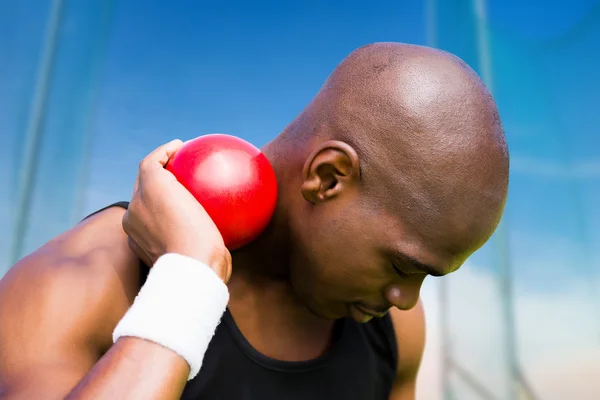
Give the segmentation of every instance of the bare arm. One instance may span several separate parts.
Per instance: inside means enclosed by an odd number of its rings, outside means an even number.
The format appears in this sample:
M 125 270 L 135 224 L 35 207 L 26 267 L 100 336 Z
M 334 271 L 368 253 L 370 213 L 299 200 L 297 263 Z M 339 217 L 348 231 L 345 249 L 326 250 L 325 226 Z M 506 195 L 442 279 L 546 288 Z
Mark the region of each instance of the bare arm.
M 397 377 L 392 392 L 390 396 L 390 400 L 414 400 L 416 395 L 416 382 L 425 344 L 425 320 L 423 306 L 420 300 L 412 310 L 404 311 L 394 308 L 390 312 L 394 327 L 399 350 L 398 355 Z
M 135 338 L 124 338 L 112 345 L 112 331 L 131 304 L 139 288 L 139 261 L 129 248 L 121 224 L 124 210 L 114 207 L 94 216 L 53 240 L 15 265 L 0 282 L 0 400 L 39 399 L 114 399 L 118 398 L 139 399 L 175 399 L 180 397 L 189 371 L 187 363 L 173 352 L 156 344 Z

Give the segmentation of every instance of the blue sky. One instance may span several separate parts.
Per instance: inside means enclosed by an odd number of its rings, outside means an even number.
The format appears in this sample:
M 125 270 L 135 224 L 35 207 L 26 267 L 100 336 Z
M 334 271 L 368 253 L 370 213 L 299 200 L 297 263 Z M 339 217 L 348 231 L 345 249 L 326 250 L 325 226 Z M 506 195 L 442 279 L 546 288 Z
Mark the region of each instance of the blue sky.
M 31 251 L 85 214 L 114 201 L 129 198 L 139 160 L 153 148 L 176 137 L 187 139 L 206 133 L 221 132 L 238 135 L 260 146 L 278 134 L 311 99 L 333 68 L 353 49 L 376 40 L 428 44 L 433 37 L 435 45 L 456 53 L 481 73 L 482 60 L 473 0 L 365 1 L 170 1 L 114 0 L 111 8 L 106 0 L 67 1 L 48 98 L 48 114 L 42 123 L 43 137 L 31 218 L 25 247 Z M 493 89 L 508 136 L 512 160 L 510 197 L 504 220 L 509 234 L 509 257 L 515 269 L 518 316 L 526 364 L 560 345 L 563 337 L 588 352 L 597 337 L 600 296 L 600 146 L 600 3 L 596 0 L 550 1 L 493 0 L 487 2 L 488 25 L 487 32 Z M 0 181 L 0 236 L 9 237 L 12 227 L 17 177 L 24 141 L 21 136 L 27 125 L 51 0 L 10 0 L 0 5 L 0 54 L 9 61 L 0 63 Z M 471 355 L 488 354 L 490 359 L 472 361 L 486 372 L 492 386 L 496 371 L 485 367 L 498 355 L 496 340 L 475 345 L 484 320 L 499 321 L 500 296 L 493 272 L 499 267 L 495 239 L 476 254 L 450 282 L 450 288 L 463 310 L 452 319 L 458 333 L 473 328 L 473 336 L 462 340 L 466 348 L 477 347 Z M 3 268 L 11 241 L 0 241 L 0 272 Z M 555 326 L 553 313 L 563 313 Z M 569 358 L 557 359 L 565 366 Z
M 51 83 L 32 219 L 45 221 L 28 236 L 29 249 L 94 209 L 129 196 L 138 161 L 154 147 L 175 137 L 186 139 L 205 133 L 222 132 L 238 135 L 260 146 L 275 136 L 307 104 L 336 64 L 352 50 L 373 41 L 397 41 L 427 45 L 433 37 L 435 44 L 464 58 L 478 72 L 482 66 L 472 0 L 438 1 L 319 2 L 233 1 L 220 2 L 119 0 L 110 7 L 99 1 L 67 2 Z M 513 158 L 511 193 L 506 218 L 514 248 L 530 248 L 530 240 L 570 240 L 579 251 L 568 258 L 578 264 L 599 258 L 590 249 L 599 236 L 597 228 L 598 173 L 598 114 L 594 111 L 600 102 L 597 77 L 600 55 L 589 51 L 598 41 L 598 2 L 590 0 L 559 2 L 496 0 L 487 3 L 494 91 L 506 128 Z M 6 145 L 1 149 L 8 167 L 1 172 L 16 189 L 15 170 L 23 145 L 15 133 L 23 132 L 27 119 L 51 1 L 9 2 L 0 16 L 0 45 L 12 62 L 0 66 L 0 76 L 7 89 L 0 94 L 0 121 Z M 567 269 L 569 274 L 590 273 L 585 267 L 574 269 L 561 262 L 555 269 Z M 478 254 L 480 264 L 495 268 L 485 249 Z M 522 270 L 532 283 L 540 272 L 534 267 Z M 527 251 L 518 251 L 511 257 L 518 259 Z M 2 196 L 10 203 L 10 190 Z
M 155 146 L 174 137 L 190 138 L 202 133 L 219 132 L 237 134 L 260 146 L 278 133 L 308 102 L 337 63 L 353 49 L 369 42 L 385 40 L 427 44 L 428 4 L 422 1 L 344 2 L 216 2 L 210 5 L 189 1 L 170 5 L 130 0 L 116 8 L 103 74 L 100 79 L 91 186 L 108 187 L 118 178 L 119 187 L 129 187 L 139 158 Z M 513 177 L 512 194 L 507 216 L 516 250 L 517 262 L 531 262 L 524 259 L 531 242 L 543 232 L 551 241 L 564 236 L 571 238 L 575 247 L 590 246 L 582 240 L 591 238 L 583 232 L 597 195 L 593 188 L 598 181 L 598 171 L 588 176 L 547 176 L 552 168 L 564 171 L 578 163 L 588 164 L 598 160 L 598 137 L 592 128 L 599 122 L 592 109 L 600 103 L 600 97 L 585 89 L 599 68 L 598 56 L 581 56 L 590 39 L 598 41 L 598 28 L 588 28 L 593 1 L 572 2 L 568 7 L 536 1 L 523 4 L 514 0 L 507 2 L 490 2 L 488 7 L 493 55 L 495 93 L 507 127 L 512 152 L 518 162 Z M 437 2 L 437 42 L 441 47 L 456 52 L 479 71 L 480 67 L 473 25 L 471 1 Z M 543 273 L 541 265 L 522 270 L 530 282 Z M 561 261 L 555 270 L 567 269 L 559 275 L 590 271 L 573 268 Z M 586 256 L 579 251 L 574 255 L 560 256 L 581 264 Z M 521 165 L 532 163 L 545 166 L 543 173 Z M 88 211 L 102 205 L 92 197 L 88 201 Z M 114 200 L 130 192 L 111 191 Z M 560 285 L 563 278 L 550 281 Z M 114 150 L 115 142 L 124 143 Z

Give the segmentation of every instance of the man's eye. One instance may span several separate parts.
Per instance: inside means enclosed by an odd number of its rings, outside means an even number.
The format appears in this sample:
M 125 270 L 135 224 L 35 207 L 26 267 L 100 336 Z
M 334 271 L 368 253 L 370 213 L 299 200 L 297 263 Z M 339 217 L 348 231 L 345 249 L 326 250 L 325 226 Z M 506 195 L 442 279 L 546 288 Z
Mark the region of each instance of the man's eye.
M 399 268 L 398 267 L 395 263 L 392 263 L 392 265 L 395 271 L 400 277 L 405 278 L 409 276 L 410 275 L 404 272 Z

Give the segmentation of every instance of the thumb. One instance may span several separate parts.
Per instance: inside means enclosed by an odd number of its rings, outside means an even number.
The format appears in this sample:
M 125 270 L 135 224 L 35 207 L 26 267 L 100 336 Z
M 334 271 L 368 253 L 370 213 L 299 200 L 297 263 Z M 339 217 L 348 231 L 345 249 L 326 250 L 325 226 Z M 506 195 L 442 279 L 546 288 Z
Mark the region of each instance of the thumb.
M 146 158 L 147 161 L 149 161 L 149 164 L 158 164 L 162 167 L 165 167 L 171 157 L 183 146 L 183 142 L 179 139 L 178 138 L 157 148 L 149 154 Z

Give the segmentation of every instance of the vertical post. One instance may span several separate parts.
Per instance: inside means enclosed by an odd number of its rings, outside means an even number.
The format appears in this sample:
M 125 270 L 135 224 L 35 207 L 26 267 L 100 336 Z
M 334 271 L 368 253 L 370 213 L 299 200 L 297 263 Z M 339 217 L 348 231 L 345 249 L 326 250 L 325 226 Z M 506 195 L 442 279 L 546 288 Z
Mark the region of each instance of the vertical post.
M 505 332 L 505 342 L 507 361 L 507 374 L 509 381 L 507 389 L 508 400 L 518 400 L 517 382 L 518 378 L 518 359 L 516 341 L 516 334 L 514 313 L 513 280 L 509 249 L 508 234 L 504 218 L 496 229 L 495 238 L 497 259 L 500 271 L 500 292 L 502 297 L 503 317 Z M 477 26 L 477 39 L 479 60 L 482 79 L 492 94 L 494 93 L 491 53 L 488 34 L 487 17 L 487 0 L 473 0 L 474 9 Z
M 520 379 L 516 339 L 516 331 L 514 313 L 513 280 L 511 264 L 509 258 L 509 252 L 508 237 L 505 226 L 505 222 L 502 221 L 496 232 L 496 248 L 497 258 L 500 269 L 500 290 L 502 297 L 504 328 L 505 326 L 505 342 L 507 361 L 507 371 L 509 382 L 508 392 L 508 400 L 516 400 L 519 398 L 517 389 Z
M 448 301 L 447 297 L 448 287 L 446 279 L 439 282 L 439 298 L 440 320 L 441 333 L 440 386 L 443 400 L 455 400 L 451 390 L 450 379 L 451 358 L 450 341 L 450 332 L 448 324 L 448 312 L 447 307 Z M 433 47 L 437 47 L 437 0 L 425 0 L 425 15 L 426 19 L 425 24 L 427 45 Z
M 23 161 L 17 184 L 18 190 L 16 199 L 15 228 L 13 236 L 13 242 L 8 265 L 13 265 L 22 257 L 29 212 L 32 202 L 35 178 L 37 171 L 37 160 L 39 156 L 42 132 L 46 111 L 56 53 L 58 34 L 62 19 L 64 6 L 64 0 L 54 0 L 52 4 L 48 26 L 43 49 L 42 59 L 36 80 L 36 85 L 30 115 L 27 122 L 27 128 L 24 136 L 25 146 Z
M 91 132 L 92 126 L 95 122 L 97 101 L 91 95 L 89 116 L 83 125 L 82 130 L 84 134 L 84 139 L 81 148 L 82 160 L 87 160 L 82 163 L 77 177 L 75 180 L 76 190 L 73 210 L 69 219 L 70 223 L 74 223 L 83 216 L 86 199 L 86 192 L 85 188 L 88 184 L 91 166 L 93 136 Z M 96 16 L 101 22 L 101 27 L 97 44 L 98 50 L 90 63 L 91 67 L 90 77 L 95 77 L 104 66 L 105 56 L 108 47 L 110 27 L 115 4 L 112 0 L 102 0 L 105 2 Z
M 25 254 L 37 248 L 54 236 L 70 228 L 81 211 L 85 199 L 83 187 L 88 176 L 94 112 L 94 100 L 99 88 L 99 74 L 102 69 L 113 10 L 113 2 L 109 0 L 89 0 L 84 2 L 61 0 L 54 0 L 48 13 L 50 20 L 49 26 L 44 33 L 42 55 L 27 126 L 23 134 L 25 143 L 24 159 L 20 160 L 15 209 L 15 225 L 13 229 L 8 263 L 14 264 Z M 62 28 L 69 25 L 69 35 Z M 29 229 L 35 224 L 35 229 Z
M 448 304 L 448 285 L 447 280 L 448 279 L 439 281 L 440 287 L 439 293 L 440 307 L 440 312 L 441 340 L 441 385 L 444 400 L 454 400 L 454 398 L 450 381 L 450 375 L 452 363 L 452 358 L 449 322 L 448 317 L 449 311 L 447 306 Z

